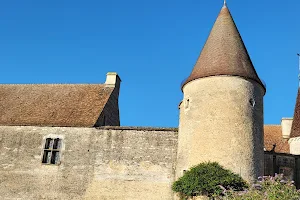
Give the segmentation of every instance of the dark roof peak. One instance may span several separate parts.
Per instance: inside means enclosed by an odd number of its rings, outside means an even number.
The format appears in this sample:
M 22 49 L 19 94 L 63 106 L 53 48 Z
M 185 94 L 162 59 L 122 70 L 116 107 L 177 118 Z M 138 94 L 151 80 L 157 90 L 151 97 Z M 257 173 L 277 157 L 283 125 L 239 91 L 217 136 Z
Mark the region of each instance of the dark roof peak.
M 246 79 L 250 79 L 259 83 L 265 88 L 264 84 L 261 81 L 257 74 L 246 49 L 238 30 L 227 6 L 226 5 L 226 1 L 224 1 L 224 5 L 221 10 L 207 40 L 197 61 L 192 72 L 183 85 L 191 81 L 196 79 L 201 78 L 212 76 L 224 75 L 233 76 L 239 76 Z
M 300 137 L 300 89 L 299 87 L 296 100 L 296 104 L 295 106 L 293 120 L 292 125 L 290 138 Z

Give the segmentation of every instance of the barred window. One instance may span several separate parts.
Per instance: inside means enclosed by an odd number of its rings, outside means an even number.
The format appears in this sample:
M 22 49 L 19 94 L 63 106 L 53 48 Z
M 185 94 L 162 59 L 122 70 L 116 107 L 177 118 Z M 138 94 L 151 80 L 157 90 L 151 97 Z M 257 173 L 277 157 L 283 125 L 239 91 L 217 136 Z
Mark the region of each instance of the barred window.
M 44 147 L 42 163 L 47 164 L 59 164 L 60 162 L 60 157 L 62 141 L 60 138 L 47 138 L 45 142 L 45 146 Z

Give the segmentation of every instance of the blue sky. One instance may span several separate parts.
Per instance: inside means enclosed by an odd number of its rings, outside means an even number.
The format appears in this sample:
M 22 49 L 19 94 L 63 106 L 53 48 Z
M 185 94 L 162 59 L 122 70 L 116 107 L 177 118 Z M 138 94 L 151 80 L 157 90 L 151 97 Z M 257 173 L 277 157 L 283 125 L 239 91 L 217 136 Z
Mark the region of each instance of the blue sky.
M 222 0 L 190 0 L 186 1 L 170 0 L 153 0 L 149 1 L 135 0 L 85 0 L 55 0 L 51 1 L 31 0 L 21 1 L 12 0 L 0 2 L 0 49 L 1 83 L 104 83 L 107 71 L 117 71 L 122 80 L 120 99 L 121 119 L 121 124 L 125 126 L 151 126 L 174 127 L 178 126 L 178 105 L 182 98 L 180 87 L 181 81 L 189 75 L 219 12 L 223 4 Z M 265 124 L 279 124 L 282 117 L 291 117 L 293 113 L 298 84 L 298 61 L 296 53 L 300 51 L 300 0 L 279 1 L 262 0 L 227 0 L 229 8 L 237 25 L 257 71 L 259 75 L 267 84 L 267 92 L 265 98 Z

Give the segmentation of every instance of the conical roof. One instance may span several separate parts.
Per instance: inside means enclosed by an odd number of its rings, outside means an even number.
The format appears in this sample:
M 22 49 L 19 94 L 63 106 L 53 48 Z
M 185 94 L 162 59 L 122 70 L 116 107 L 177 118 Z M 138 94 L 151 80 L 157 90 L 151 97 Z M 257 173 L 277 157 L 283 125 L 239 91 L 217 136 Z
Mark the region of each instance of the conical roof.
M 293 119 L 291 131 L 290 138 L 299 137 L 300 137 L 300 89 L 298 89 L 297 99 L 296 100 L 296 104 L 295 106 Z
M 227 8 L 226 4 L 224 4 L 206 42 L 192 72 L 182 86 L 191 81 L 200 78 L 211 76 L 225 75 L 232 76 L 239 76 L 244 78 L 253 80 L 265 87 L 258 76 L 252 63 L 245 46 L 228 8 Z

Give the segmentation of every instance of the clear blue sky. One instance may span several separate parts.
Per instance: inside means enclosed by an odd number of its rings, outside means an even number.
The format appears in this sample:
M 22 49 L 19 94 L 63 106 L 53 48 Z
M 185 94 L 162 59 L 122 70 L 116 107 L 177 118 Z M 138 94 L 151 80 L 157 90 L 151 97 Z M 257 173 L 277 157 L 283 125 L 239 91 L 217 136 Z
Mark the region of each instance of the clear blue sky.
M 153 0 L 149 1 L 137 0 L 55 0 L 51 1 L 31 0 L 21 1 L 12 0 L 0 2 L 0 49 L 1 83 L 104 83 L 106 71 L 117 71 L 122 80 L 120 99 L 121 119 L 121 124 L 127 126 L 151 126 L 174 127 L 178 126 L 178 105 L 182 98 L 180 87 L 181 81 L 189 75 L 219 12 L 223 4 L 222 0 L 190 0 L 186 1 L 170 0 Z M 233 16 L 259 75 L 267 84 L 267 92 L 265 98 L 265 124 L 279 124 L 281 117 L 291 117 L 293 113 L 298 84 L 297 78 L 298 72 L 298 62 L 296 53 L 300 51 L 300 0 L 279 1 L 262 0 L 227 0 L 229 8 Z

